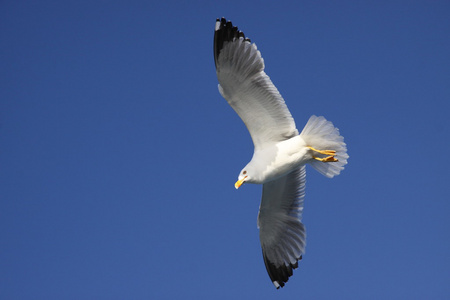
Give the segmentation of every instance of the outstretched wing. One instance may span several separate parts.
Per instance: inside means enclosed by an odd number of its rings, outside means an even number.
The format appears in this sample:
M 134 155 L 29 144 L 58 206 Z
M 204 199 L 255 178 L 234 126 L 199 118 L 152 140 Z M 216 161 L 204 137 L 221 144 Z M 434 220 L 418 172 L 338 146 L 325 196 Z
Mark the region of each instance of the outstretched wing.
M 249 131 L 256 149 L 263 148 L 265 144 L 272 144 L 298 135 L 295 123 L 282 97 L 270 79 L 264 71 L 264 62 L 255 44 L 251 44 L 250 40 L 230 22 L 223 18 L 216 21 L 214 40 L 214 55 L 217 74 L 219 82 L 219 91 L 244 122 Z
M 300 260 L 305 250 L 306 240 L 306 231 L 304 226 L 301 221 L 305 191 L 306 176 L 305 165 L 280 178 L 264 184 L 262 198 L 258 218 L 258 226 L 260 229 L 260 239 L 265 265 L 269 276 L 276 288 L 283 287 L 293 273 L 293 269 L 298 268 L 298 260 Z

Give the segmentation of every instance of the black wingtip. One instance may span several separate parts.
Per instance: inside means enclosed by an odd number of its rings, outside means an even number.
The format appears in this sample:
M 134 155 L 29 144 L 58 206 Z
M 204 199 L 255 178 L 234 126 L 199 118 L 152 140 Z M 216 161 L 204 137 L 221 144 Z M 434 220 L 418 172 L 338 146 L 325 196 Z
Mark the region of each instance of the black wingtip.
M 302 256 L 300 256 L 295 264 L 284 265 L 279 267 L 275 266 L 275 264 L 268 260 L 267 256 L 265 254 L 263 250 L 263 256 L 266 269 L 271 280 L 274 285 L 277 289 L 284 287 L 289 278 L 293 275 L 293 270 L 297 268 L 298 266 L 298 261 L 302 259 Z
M 232 41 L 239 38 L 243 38 L 246 41 L 251 42 L 250 38 L 245 37 L 245 34 L 241 31 L 239 31 L 237 26 L 233 26 L 231 21 L 227 21 L 224 17 L 220 18 L 217 18 L 216 21 L 214 37 L 214 57 L 216 68 L 217 66 L 217 60 L 220 52 L 223 47 L 224 42 Z

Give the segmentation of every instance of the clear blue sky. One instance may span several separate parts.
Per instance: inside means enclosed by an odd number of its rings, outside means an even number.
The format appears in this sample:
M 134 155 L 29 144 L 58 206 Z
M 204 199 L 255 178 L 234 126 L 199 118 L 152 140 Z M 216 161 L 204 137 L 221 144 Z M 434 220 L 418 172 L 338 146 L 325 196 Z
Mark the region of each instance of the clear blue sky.
M 450 1 L 439 1 L 121 1 L 1 1 L 0 12 L 0 299 L 274 299 L 448 299 L 450 295 L 450 177 L 447 167 L 450 156 Z M 239 172 L 251 158 L 253 146 L 245 126 L 218 92 L 212 51 L 215 18 L 225 16 L 255 41 L 265 60 L 267 72 L 284 97 L 300 130 L 311 114 L 322 115 L 339 127 L 348 145 L 350 159 L 346 170 L 331 181 L 308 167 L 304 220 L 308 234 L 306 254 L 284 289 L 275 290 L 266 273 L 261 254 L 256 219 L 262 187 L 247 185 L 237 191 L 233 188 Z

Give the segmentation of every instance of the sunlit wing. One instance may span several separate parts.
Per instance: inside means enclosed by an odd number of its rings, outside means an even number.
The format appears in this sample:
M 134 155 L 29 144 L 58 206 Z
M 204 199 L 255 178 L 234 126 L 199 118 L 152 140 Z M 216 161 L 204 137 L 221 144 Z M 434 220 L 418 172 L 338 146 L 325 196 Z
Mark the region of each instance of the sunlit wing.
M 305 165 L 298 169 L 276 180 L 264 184 L 262 197 L 258 219 L 258 226 L 260 230 L 260 239 L 265 265 L 268 273 L 272 281 L 277 288 L 283 287 L 293 273 L 293 269 L 298 268 L 298 260 L 301 259 L 305 249 L 306 241 L 306 231 L 304 226 L 301 221 L 305 191 L 306 176 Z
M 282 97 L 270 79 L 264 71 L 264 62 L 255 44 L 251 44 L 250 40 L 230 22 L 223 19 L 217 19 L 214 40 L 214 53 L 217 75 L 219 82 L 219 91 L 244 122 L 249 131 L 256 149 L 290 138 L 298 134 L 294 121 Z

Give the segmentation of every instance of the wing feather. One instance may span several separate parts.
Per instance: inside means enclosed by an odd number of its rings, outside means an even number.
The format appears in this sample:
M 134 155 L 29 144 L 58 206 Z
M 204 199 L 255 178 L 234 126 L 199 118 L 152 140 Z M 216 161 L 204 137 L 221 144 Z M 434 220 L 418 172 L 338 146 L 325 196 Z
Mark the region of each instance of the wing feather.
M 284 100 L 270 79 L 264 71 L 264 62 L 255 44 L 251 44 L 250 40 L 230 22 L 223 19 L 217 19 L 214 40 L 214 53 L 217 75 L 219 82 L 219 91 L 244 122 L 251 135 L 255 149 L 262 148 L 267 144 L 272 144 L 298 135 L 294 120 L 287 107 Z
M 260 238 L 265 266 L 272 281 L 277 288 L 284 285 L 292 274 L 294 269 L 298 267 L 298 263 L 305 251 L 306 239 L 306 231 L 304 226 L 301 222 L 305 191 L 306 176 L 305 165 L 280 178 L 264 184 L 262 199 L 258 216 L 258 226 L 260 229 Z

